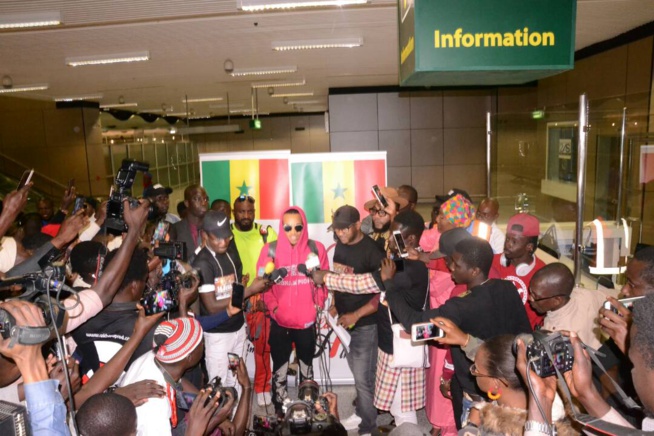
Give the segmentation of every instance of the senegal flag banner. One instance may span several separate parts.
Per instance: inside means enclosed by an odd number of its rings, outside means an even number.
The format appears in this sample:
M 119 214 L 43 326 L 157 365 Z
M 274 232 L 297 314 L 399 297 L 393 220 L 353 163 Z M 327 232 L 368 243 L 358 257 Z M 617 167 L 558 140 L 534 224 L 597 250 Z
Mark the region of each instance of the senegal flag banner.
M 277 152 L 260 152 L 220 153 L 200 154 L 201 178 L 202 185 L 206 190 L 210 200 L 223 199 L 233 205 L 236 198 L 242 195 L 254 197 L 255 201 L 256 219 L 271 220 L 279 219 L 289 204 L 289 165 L 288 161 L 290 153 L 286 150 Z
M 297 154 L 291 156 L 292 204 L 299 206 L 305 211 L 309 223 L 331 223 L 333 212 L 341 206 L 347 204 L 357 207 L 362 215 L 366 213 L 363 207 L 364 203 L 372 198 L 371 187 L 376 184 L 380 186 L 386 186 L 386 152 L 360 152 L 354 153 Z

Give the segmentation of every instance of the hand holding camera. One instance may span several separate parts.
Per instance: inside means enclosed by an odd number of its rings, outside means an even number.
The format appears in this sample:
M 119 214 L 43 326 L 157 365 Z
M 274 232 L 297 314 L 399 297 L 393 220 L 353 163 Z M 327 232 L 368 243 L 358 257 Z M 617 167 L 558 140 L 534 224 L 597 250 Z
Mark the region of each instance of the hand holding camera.
M 625 354 L 627 350 L 627 339 L 632 318 L 630 309 L 621 304 L 623 300 L 618 300 L 609 296 L 604 306 L 599 311 L 600 318 L 599 323 L 603 331 L 607 333 L 614 341 L 620 350 Z M 633 300 L 629 303 L 633 306 Z M 624 299 L 628 301 L 633 299 Z

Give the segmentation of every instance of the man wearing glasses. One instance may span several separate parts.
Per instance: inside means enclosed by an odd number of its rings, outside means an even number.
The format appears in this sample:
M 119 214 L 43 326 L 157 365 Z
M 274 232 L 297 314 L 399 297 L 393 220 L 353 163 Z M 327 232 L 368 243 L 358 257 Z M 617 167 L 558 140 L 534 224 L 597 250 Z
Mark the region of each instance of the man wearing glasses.
M 388 202 L 388 206 L 384 207 L 377 199 L 371 199 L 364 204 L 364 209 L 368 211 L 372 217 L 372 233 L 368 235 L 386 252 L 389 252 L 389 240 L 391 236 L 390 227 L 392 222 L 398 211 L 405 208 L 410 203 L 404 198 L 399 196 L 398 192 L 395 188 L 389 187 L 381 187 L 380 192 L 384 198 Z
M 547 265 L 535 273 L 531 280 L 529 292 L 529 303 L 536 312 L 545 316 L 543 323 L 543 329 L 553 331 L 564 330 L 576 332 L 583 343 L 597 349 L 601 347 L 602 342 L 597 313 L 602 307 L 608 296 L 598 290 L 590 290 L 575 286 L 574 276 L 569 268 L 561 263 L 553 263 Z
M 334 296 L 334 305 L 329 309 L 332 316 L 338 315 L 338 323 L 350 331 L 351 340 L 346 358 L 354 378 L 357 395 L 355 414 L 340 422 L 347 430 L 358 430 L 361 435 L 370 434 L 376 427 L 377 410 L 374 406 L 375 372 L 377 361 L 377 320 L 375 315 L 379 301 L 379 296 L 374 294 L 358 295 L 336 292 Z M 332 223 L 334 232 L 338 239 L 334 254 L 334 271 L 338 273 L 353 274 L 372 273 L 378 271 L 385 253 L 372 239 L 364 235 L 361 231 L 360 214 L 356 208 L 346 204 L 335 211 Z
M 235 199 L 232 210 L 233 212 L 234 222 L 231 226 L 233 236 L 243 267 L 243 275 L 248 274 L 250 279 L 248 286 L 257 276 L 257 263 L 261 250 L 266 243 L 277 240 L 277 234 L 271 226 L 264 226 L 255 222 L 255 199 L 250 196 L 241 195 Z M 254 344 L 255 368 L 254 389 L 257 396 L 258 406 L 264 406 L 270 403 L 271 388 L 270 381 L 272 374 L 270 363 L 270 349 L 267 343 L 270 336 L 270 322 L 265 313 L 265 306 L 260 295 L 255 295 L 248 300 L 246 319 L 249 330 L 249 339 Z

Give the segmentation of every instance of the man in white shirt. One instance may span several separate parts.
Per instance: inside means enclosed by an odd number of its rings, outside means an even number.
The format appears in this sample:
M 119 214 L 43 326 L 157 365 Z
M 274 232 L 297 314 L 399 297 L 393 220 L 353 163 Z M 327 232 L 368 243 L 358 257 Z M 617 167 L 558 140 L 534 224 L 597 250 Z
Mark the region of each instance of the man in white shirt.
M 598 317 L 598 311 L 603 305 L 606 300 L 607 295 L 598 290 L 591 290 L 575 286 L 574 276 L 568 267 L 561 263 L 550 263 L 535 273 L 530 282 L 529 297 L 529 302 L 533 309 L 540 314 L 545 314 L 543 329 L 551 331 L 563 330 L 576 332 L 581 340 L 587 345 L 596 349 L 600 347 L 603 341 L 601 335 Z
M 485 198 L 480 203 L 476 213 L 476 218 L 485 223 L 491 227 L 491 232 L 489 242 L 493 250 L 494 254 L 502 253 L 504 251 L 505 233 L 497 226 L 496 222 L 499 216 L 499 204 L 497 200 L 493 198 Z

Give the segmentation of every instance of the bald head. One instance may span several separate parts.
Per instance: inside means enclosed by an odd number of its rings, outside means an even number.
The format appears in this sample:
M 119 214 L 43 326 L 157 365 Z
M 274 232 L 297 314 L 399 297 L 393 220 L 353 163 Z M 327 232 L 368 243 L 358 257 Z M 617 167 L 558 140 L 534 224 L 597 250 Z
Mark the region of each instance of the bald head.
M 488 225 L 492 225 L 496 221 L 499 216 L 499 204 L 497 200 L 493 198 L 484 198 L 480 203 L 476 213 L 477 218 Z
M 547 265 L 535 273 L 530 282 L 530 287 L 536 290 L 541 297 L 550 297 L 555 295 L 559 295 L 569 297 L 575 285 L 574 277 L 570 269 L 565 265 L 561 263 L 552 263 Z
M 418 195 L 417 191 L 413 186 L 407 185 L 401 185 L 397 190 L 399 196 L 407 200 L 410 203 L 404 208 L 406 209 L 415 210 L 418 200 Z

